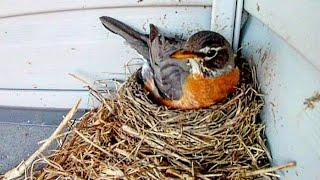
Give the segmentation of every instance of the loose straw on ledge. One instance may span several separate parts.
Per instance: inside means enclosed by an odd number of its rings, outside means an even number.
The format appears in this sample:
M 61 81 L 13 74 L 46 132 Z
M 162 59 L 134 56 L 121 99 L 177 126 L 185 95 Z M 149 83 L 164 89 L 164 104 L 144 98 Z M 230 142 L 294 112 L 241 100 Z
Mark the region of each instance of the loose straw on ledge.
M 55 131 L 52 134 L 40 147 L 40 148 L 25 161 L 23 161 L 16 167 L 5 173 L 3 178 L 4 180 L 9 179 L 7 180 L 12 179 L 20 177 L 25 171 L 41 153 L 48 148 L 48 146 L 52 143 L 67 124 L 73 117 L 76 112 L 81 101 L 82 100 L 78 100 L 76 103 L 67 114 Z

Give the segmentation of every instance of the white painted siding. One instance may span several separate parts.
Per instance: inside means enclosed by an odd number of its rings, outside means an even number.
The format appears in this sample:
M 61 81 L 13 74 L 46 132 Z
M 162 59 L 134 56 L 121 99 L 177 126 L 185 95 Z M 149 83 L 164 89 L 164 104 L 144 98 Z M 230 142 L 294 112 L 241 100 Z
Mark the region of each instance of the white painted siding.
M 49 3 L 40 1 L 16 1 L 14 6 L 10 0 L 1 2 L 0 11 L 0 52 L 1 56 L 0 77 L 0 106 L 50 107 L 59 108 L 68 108 L 76 99 L 81 97 L 88 101 L 88 93 L 84 91 L 83 84 L 66 74 L 73 73 L 91 82 L 95 80 L 113 78 L 125 78 L 118 73 L 125 73 L 125 63 L 140 56 L 125 43 L 123 39 L 107 31 L 101 24 L 98 18 L 104 15 L 112 16 L 136 28 L 142 32 L 149 31 L 148 23 L 154 23 L 169 34 L 182 34 L 186 37 L 199 30 L 210 29 L 211 10 L 208 1 L 164 1 L 160 3 L 156 1 L 123 1 L 119 2 L 115 1 L 93 1 L 87 2 L 81 1 L 53 1 Z M 88 104 L 82 102 L 82 108 L 88 108 Z
M 315 103 L 315 108 L 307 108 L 304 103 L 306 99 L 314 96 L 316 92 L 320 92 L 320 66 L 319 62 L 320 54 L 320 41 L 319 36 L 320 26 L 318 18 L 320 15 L 319 9 L 320 1 L 306 0 L 307 1 L 286 0 L 282 1 L 268 0 L 246 0 L 245 7 L 251 15 L 243 31 L 242 44 L 243 47 L 242 52 L 247 58 L 252 59 L 258 66 L 258 76 L 262 89 L 265 94 L 266 105 L 262 114 L 262 118 L 268 127 L 266 132 L 274 161 L 273 163 L 277 165 L 293 161 L 297 161 L 297 167 L 282 171 L 283 179 L 298 180 L 302 179 L 315 180 L 320 179 L 319 167 L 320 165 L 320 103 Z

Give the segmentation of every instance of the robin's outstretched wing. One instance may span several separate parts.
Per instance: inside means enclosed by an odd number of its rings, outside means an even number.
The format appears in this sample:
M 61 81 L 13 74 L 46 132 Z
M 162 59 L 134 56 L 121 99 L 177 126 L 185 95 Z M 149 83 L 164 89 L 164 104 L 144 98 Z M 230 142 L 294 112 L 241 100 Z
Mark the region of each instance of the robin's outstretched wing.
M 155 84 L 159 90 L 159 93 L 172 100 L 176 100 L 180 99 L 183 94 L 182 89 L 183 91 L 183 85 L 185 80 L 188 75 L 189 71 L 189 67 L 187 65 L 187 61 L 175 60 L 169 57 L 171 54 L 182 47 L 183 43 L 182 41 L 176 40 L 173 38 L 168 38 L 159 33 L 158 29 L 152 24 L 150 26 L 150 34 L 149 38 L 150 38 L 149 44 L 150 52 L 150 65 L 154 72 L 154 76 Z
M 105 27 L 110 31 L 114 33 L 119 35 L 125 39 L 127 43 L 147 60 L 149 59 L 149 51 L 147 43 L 149 39 L 147 35 L 140 33 L 135 30 L 127 25 L 113 18 L 107 16 L 103 16 L 99 18 L 101 19 L 100 20 L 104 26 Z
M 106 16 L 100 17 L 100 19 L 103 25 L 110 31 L 123 37 L 129 44 L 134 49 L 146 59 L 149 64 L 144 66 L 150 68 L 143 68 L 142 74 L 144 82 L 150 84 L 150 89 L 156 94 L 160 94 L 170 99 L 175 100 L 179 99 L 182 95 L 182 87 L 185 79 L 189 71 L 188 66 L 187 68 L 186 63 L 180 60 L 178 61 L 170 58 L 170 54 L 179 49 L 180 49 L 185 41 L 181 39 L 177 38 L 166 37 L 163 35 L 159 34 L 158 29 L 154 25 L 150 24 L 150 36 L 138 32 L 132 28 L 125 24 L 113 18 Z

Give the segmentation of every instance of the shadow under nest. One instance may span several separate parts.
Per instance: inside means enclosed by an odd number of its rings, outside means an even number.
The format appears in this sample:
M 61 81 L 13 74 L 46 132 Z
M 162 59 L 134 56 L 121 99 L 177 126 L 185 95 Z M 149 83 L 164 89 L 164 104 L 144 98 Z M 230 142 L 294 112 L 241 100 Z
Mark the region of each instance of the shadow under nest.
M 42 179 L 68 178 L 73 179 L 106 179 L 110 178 L 121 179 L 164 179 L 168 178 L 189 179 L 255 179 L 259 177 L 272 177 L 276 175 L 272 173 L 256 174 L 257 170 L 270 167 L 269 162 L 271 158 L 266 147 L 266 140 L 264 134 L 264 125 L 257 121 L 257 117 L 263 106 L 262 95 L 259 93 L 255 70 L 245 59 L 237 59 L 238 66 L 241 71 L 241 81 L 236 91 L 225 100 L 208 108 L 195 110 L 171 110 L 153 103 L 136 79 L 136 74 L 132 75 L 121 87 L 116 94 L 115 98 L 102 100 L 100 107 L 86 113 L 75 126 L 70 128 L 68 135 L 60 137 L 65 141 L 48 156 L 44 156 L 34 163 L 34 167 L 44 163 L 44 167 L 39 170 L 29 169 L 27 176 Z

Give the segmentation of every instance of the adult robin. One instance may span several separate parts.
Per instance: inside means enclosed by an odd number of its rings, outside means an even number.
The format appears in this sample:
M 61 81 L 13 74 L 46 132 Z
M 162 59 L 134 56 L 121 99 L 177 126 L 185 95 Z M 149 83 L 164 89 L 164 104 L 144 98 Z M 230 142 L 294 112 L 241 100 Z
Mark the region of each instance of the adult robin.
M 150 35 L 140 33 L 127 25 L 110 17 L 104 16 L 99 18 L 103 25 L 110 31 L 123 37 L 128 43 L 133 48 L 146 60 L 140 72 L 140 76 L 145 87 L 152 95 L 157 102 L 170 108 L 177 109 L 193 109 L 207 107 L 218 102 L 227 97 L 230 93 L 234 91 L 239 81 L 240 75 L 239 69 L 234 65 L 234 55 L 229 44 L 225 38 L 216 32 L 208 31 L 201 31 L 194 34 L 187 40 L 165 36 L 159 32 L 158 28 L 150 23 Z

